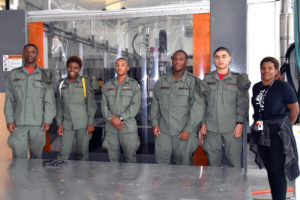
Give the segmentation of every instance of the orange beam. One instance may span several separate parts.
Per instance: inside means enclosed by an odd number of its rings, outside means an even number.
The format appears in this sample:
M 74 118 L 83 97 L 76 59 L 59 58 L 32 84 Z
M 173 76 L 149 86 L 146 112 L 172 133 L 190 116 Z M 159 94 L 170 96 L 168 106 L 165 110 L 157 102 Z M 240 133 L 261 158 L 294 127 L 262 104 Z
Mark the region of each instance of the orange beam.
M 28 34 L 29 32 L 28 39 L 29 43 L 31 43 L 37 46 L 38 50 L 37 66 L 44 67 L 44 58 L 43 33 L 43 23 L 41 22 L 31 22 L 29 23 L 28 24 Z M 46 132 L 46 143 L 43 150 L 46 151 L 51 151 L 50 141 L 48 132 Z
M 41 67 L 44 67 L 44 58 L 43 35 L 43 23 L 41 22 L 31 22 L 29 23 L 28 24 L 28 39 L 29 43 L 31 43 L 37 46 L 38 48 L 38 52 L 37 65 Z
M 210 14 L 205 13 L 203 14 L 194 14 L 193 17 L 193 72 L 194 74 L 202 79 L 204 78 L 205 73 L 210 72 Z M 194 165 L 198 165 L 207 166 L 208 164 L 208 160 L 207 156 L 202 147 L 202 141 L 199 140 L 199 145 L 196 151 L 194 152 L 193 157 L 193 161 Z
M 208 13 L 203 13 L 199 14 L 194 14 L 193 17 L 193 73 L 197 76 L 203 79 L 205 73 L 210 72 L 210 14 Z

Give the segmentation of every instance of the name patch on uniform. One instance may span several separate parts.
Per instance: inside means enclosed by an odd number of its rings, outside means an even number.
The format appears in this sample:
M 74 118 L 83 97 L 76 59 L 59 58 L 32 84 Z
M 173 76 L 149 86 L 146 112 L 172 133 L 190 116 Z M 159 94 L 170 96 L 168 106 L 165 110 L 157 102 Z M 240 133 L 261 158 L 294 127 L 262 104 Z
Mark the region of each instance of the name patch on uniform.
M 216 84 L 216 82 L 207 82 L 208 85 L 212 85 Z
M 166 89 L 170 89 L 170 87 L 163 87 L 163 86 L 159 89 L 163 89 L 161 90 Z
M 14 83 L 15 81 L 26 80 L 24 78 L 17 78 L 13 79 Z
M 178 90 L 189 90 L 189 88 L 185 87 L 179 87 Z
M 74 86 L 74 88 L 83 88 L 83 86 Z
M 230 85 L 237 86 L 237 83 L 225 83 L 225 85 Z
M 128 87 L 123 87 L 122 90 L 132 90 L 132 88 Z
M 107 91 L 110 91 L 117 90 L 117 88 L 107 88 Z

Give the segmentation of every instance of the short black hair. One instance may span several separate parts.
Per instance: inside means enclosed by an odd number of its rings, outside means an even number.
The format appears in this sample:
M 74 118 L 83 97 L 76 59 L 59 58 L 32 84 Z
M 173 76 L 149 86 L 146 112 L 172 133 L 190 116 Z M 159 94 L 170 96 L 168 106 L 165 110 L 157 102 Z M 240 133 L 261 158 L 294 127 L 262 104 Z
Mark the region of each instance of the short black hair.
M 187 61 L 188 57 L 187 53 L 183 50 L 180 49 L 180 50 L 175 51 L 172 56 L 172 60 L 174 56 L 176 53 L 183 53 L 185 56 Z
M 80 68 L 82 67 L 82 63 L 81 59 L 77 56 L 70 56 L 67 61 L 67 67 L 69 63 L 74 62 L 78 64 Z
M 38 49 L 37 46 L 31 43 L 26 44 L 23 48 L 23 52 L 25 49 L 25 48 L 31 46 L 29 47 L 34 47 L 38 53 Z
M 117 58 L 115 62 L 115 63 L 120 60 L 124 60 L 128 63 L 126 64 L 129 65 L 128 59 L 124 57 L 119 57 L 121 58 Z
M 213 56 L 214 55 L 218 52 L 221 51 L 226 51 L 229 55 L 230 57 L 231 55 L 231 54 L 229 50 L 225 47 L 218 47 L 214 52 Z

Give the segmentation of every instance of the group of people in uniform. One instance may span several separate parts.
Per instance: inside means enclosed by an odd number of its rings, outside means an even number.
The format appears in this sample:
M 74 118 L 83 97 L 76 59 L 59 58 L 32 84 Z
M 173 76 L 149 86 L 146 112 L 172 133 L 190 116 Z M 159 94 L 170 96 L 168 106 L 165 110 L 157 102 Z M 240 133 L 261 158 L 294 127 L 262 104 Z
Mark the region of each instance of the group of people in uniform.
M 152 123 L 152 131 L 155 138 L 155 159 L 158 164 L 170 164 L 172 156 L 176 164 L 190 165 L 192 155 L 198 146 L 199 142 L 203 140 L 202 146 L 208 156 L 209 166 L 221 166 L 223 149 L 229 165 L 237 168 L 241 167 L 242 136 L 244 124 L 247 120 L 249 107 L 249 96 L 248 92 L 251 83 L 247 75 L 234 72 L 229 69 L 231 58 L 230 51 L 224 47 L 219 47 L 214 52 L 213 56 L 216 70 L 206 74 L 203 81 L 187 71 L 188 55 L 182 50 L 177 50 L 172 57 L 172 71 L 167 74 L 161 76 L 154 86 L 150 115 Z M 49 130 L 52 121 L 56 116 L 57 128 L 57 133 L 61 138 L 61 149 L 57 160 L 68 160 L 71 153 L 75 137 L 79 160 L 88 160 L 89 141 L 94 130 L 94 118 L 97 107 L 95 99 L 95 92 L 100 89 L 95 79 L 78 75 L 82 66 L 82 60 L 76 56 L 69 57 L 67 61 L 67 77 L 59 81 L 55 98 L 51 71 L 38 67 L 36 63 L 38 48 L 32 44 L 26 44 L 23 50 L 25 65 L 11 71 L 6 81 L 6 97 L 4 110 L 9 132 L 8 144 L 12 148 L 13 158 L 26 158 L 29 150 L 31 158 L 41 158 L 45 141 L 45 132 Z M 292 180 L 299 176 L 298 158 L 296 145 L 291 126 L 296 122 L 299 112 L 298 100 L 295 93 L 289 84 L 281 81 L 278 61 L 272 57 L 266 57 L 261 62 L 260 68 L 262 81 L 254 85 L 253 90 L 252 104 L 254 109 L 254 122 L 251 129 L 250 146 L 260 167 L 265 166 L 267 170 L 273 199 L 285 199 L 286 193 L 286 175 Z M 127 75 L 130 69 L 127 58 L 118 58 L 115 62 L 115 70 L 117 77 L 105 83 L 102 89 L 101 111 L 106 123 L 106 129 L 102 147 L 108 151 L 108 160 L 117 163 L 122 149 L 126 162 L 136 162 L 136 153 L 140 145 L 140 141 L 135 117 L 140 109 L 141 101 L 141 90 L 137 81 Z
M 185 70 L 188 63 L 188 55 L 182 50 L 177 50 L 172 57 L 172 71 L 160 77 L 154 87 L 150 116 L 152 123 L 152 130 L 155 137 L 155 159 L 158 164 L 170 164 L 172 156 L 176 164 L 190 165 L 193 152 L 197 149 L 199 142 L 199 137 L 203 137 L 203 147 L 208 156 L 209 165 L 221 166 L 222 148 L 224 146 L 226 158 L 231 166 L 241 167 L 242 132 L 244 123 L 248 115 L 249 101 L 248 90 L 250 86 L 250 82 L 246 74 L 241 74 L 230 71 L 229 66 L 231 59 L 230 51 L 224 47 L 219 47 L 213 54 L 216 70 L 205 75 L 204 81 Z M 55 117 L 57 124 L 57 133 L 61 138 L 61 149 L 58 155 L 58 160 L 68 160 L 71 153 L 75 137 L 79 160 L 88 160 L 88 148 L 91 134 L 94 130 L 94 117 L 97 107 L 95 99 L 95 92 L 100 89 L 95 79 L 78 75 L 82 66 L 82 60 L 76 56 L 69 57 L 67 61 L 67 77 L 59 81 L 55 98 L 52 76 L 49 70 L 37 66 L 36 61 L 38 53 L 37 47 L 32 44 L 26 44 L 23 50 L 24 66 L 11 71 L 6 82 L 5 116 L 10 134 L 7 141 L 13 152 L 13 158 L 26 158 L 29 149 L 31 158 L 41 158 L 45 141 L 45 131 L 49 131 L 50 125 Z M 106 122 L 105 133 L 102 147 L 107 150 L 109 161 L 118 162 L 121 149 L 127 162 L 136 162 L 136 153 L 140 145 L 140 141 L 135 117 L 140 109 L 141 101 L 141 90 L 137 81 L 127 75 L 130 69 L 127 58 L 118 58 L 115 62 L 115 70 L 117 77 L 105 83 L 102 90 L 101 112 Z

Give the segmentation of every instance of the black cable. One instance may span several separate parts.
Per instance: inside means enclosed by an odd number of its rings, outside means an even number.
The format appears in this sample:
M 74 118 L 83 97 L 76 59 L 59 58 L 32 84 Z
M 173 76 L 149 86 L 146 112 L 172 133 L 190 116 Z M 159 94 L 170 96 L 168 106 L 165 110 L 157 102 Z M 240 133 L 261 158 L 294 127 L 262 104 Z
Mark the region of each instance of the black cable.
M 137 57 L 142 57 L 136 52 L 134 44 L 136 39 L 138 35 L 138 33 L 136 33 L 133 38 L 132 42 L 132 46 L 134 55 L 137 55 Z
M 282 74 L 286 73 L 287 77 L 287 79 L 293 89 L 296 93 L 298 101 L 299 106 L 300 108 L 300 84 L 298 84 L 298 93 L 297 91 L 294 84 L 291 73 L 290 64 L 290 58 L 291 54 L 295 48 L 295 43 L 294 43 L 292 44 L 291 44 L 287 51 L 285 55 L 285 60 L 286 60 L 282 67 L 281 66 L 280 73 Z M 300 113 L 297 118 L 296 123 L 299 123 Z
M 285 59 L 288 60 L 286 59 L 290 60 L 290 55 L 294 49 L 295 47 L 295 43 L 292 43 L 288 49 L 285 55 Z
M 286 60 L 285 62 L 280 69 L 280 73 L 282 74 L 286 73 L 287 77 L 287 80 L 290 84 L 293 89 L 296 93 L 296 94 L 300 92 L 299 91 L 297 92 L 296 88 L 293 81 L 290 68 L 290 58 L 291 54 L 293 51 L 295 47 L 295 43 L 291 44 L 287 51 L 285 55 L 285 60 Z

